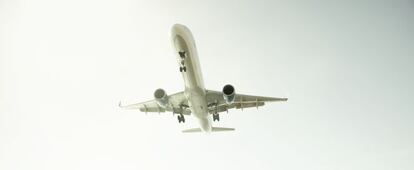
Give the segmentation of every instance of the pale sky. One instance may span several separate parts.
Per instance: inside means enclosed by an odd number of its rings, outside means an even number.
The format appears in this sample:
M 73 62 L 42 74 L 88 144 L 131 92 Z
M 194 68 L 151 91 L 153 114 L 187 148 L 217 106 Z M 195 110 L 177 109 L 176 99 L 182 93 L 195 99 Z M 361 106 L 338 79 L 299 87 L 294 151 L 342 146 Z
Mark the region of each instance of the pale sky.
M 148 169 L 212 169 L 349 170 L 414 170 L 414 75 L 414 1 L 366 1 L 218 1 L 140 1 L 124 0 L 104 1 L 96 0 L 46 1 L 0 0 L 0 170 L 84 170 L 97 169 L 104 170 L 121 169 L 125 170 Z M 287 103 L 270 103 L 259 109 L 232 110 L 227 114 L 223 114 L 217 126 L 236 128 L 236 132 L 205 134 L 182 134 L 181 130 L 198 126 L 194 118 L 188 116 L 185 124 L 181 124 L 169 113 L 158 115 L 118 109 L 117 105 L 120 100 L 130 103 L 151 100 L 155 89 L 162 88 L 169 94 L 182 91 L 184 87 L 169 37 L 171 27 L 176 22 L 189 27 L 195 37 L 206 88 L 219 91 L 227 83 L 234 85 L 238 93 L 290 98 Z

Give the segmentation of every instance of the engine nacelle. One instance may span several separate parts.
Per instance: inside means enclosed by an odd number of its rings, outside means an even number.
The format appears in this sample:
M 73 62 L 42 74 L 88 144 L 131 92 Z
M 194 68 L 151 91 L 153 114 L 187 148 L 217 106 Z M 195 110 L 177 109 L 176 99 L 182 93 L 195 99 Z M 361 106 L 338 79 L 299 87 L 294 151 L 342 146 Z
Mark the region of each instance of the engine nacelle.
M 236 92 L 235 94 L 235 89 L 232 85 L 228 84 L 224 86 L 222 91 L 224 100 L 225 100 L 227 104 L 230 104 L 234 102 L 235 96 Z
M 169 103 L 168 99 L 168 95 L 166 94 L 165 90 L 164 90 L 160 88 L 158 89 L 154 92 L 154 97 L 157 103 L 160 107 L 165 108 L 167 107 Z

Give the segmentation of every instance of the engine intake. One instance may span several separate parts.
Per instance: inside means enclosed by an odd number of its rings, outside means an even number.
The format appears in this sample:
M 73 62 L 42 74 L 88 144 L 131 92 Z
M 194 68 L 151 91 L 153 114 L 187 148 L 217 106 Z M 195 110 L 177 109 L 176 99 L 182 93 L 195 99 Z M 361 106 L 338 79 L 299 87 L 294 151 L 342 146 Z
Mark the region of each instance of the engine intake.
M 232 85 L 228 84 L 224 86 L 222 91 L 224 100 L 225 100 L 227 104 L 230 104 L 234 102 L 235 96 L 235 89 Z
M 154 92 L 154 97 L 158 105 L 163 108 L 167 107 L 169 103 L 168 99 L 168 95 L 166 94 L 165 90 L 164 90 L 160 88 L 158 89 Z

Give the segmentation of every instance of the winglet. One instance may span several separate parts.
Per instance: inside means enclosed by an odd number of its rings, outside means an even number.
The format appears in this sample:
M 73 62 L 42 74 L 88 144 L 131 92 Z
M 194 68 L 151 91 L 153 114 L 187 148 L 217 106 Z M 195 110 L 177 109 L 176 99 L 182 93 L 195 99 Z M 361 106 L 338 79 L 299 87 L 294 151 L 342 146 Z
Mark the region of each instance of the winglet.
M 139 109 L 140 109 L 139 104 L 136 104 L 124 105 L 120 102 L 122 101 L 119 101 L 118 106 L 119 108 L 132 110 Z

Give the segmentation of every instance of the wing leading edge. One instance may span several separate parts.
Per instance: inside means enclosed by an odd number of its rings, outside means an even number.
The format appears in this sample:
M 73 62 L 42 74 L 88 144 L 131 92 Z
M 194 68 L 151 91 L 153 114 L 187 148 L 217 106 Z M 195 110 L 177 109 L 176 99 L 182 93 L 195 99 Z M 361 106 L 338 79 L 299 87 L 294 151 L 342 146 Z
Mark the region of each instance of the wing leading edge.
M 118 106 L 121 108 L 125 109 L 134 110 L 139 110 L 146 113 L 151 112 L 157 113 L 166 112 L 171 112 L 179 114 L 187 115 L 191 115 L 191 110 L 182 106 L 188 106 L 188 103 L 185 97 L 183 92 L 179 92 L 168 96 L 169 102 L 168 106 L 167 107 L 163 107 L 159 106 L 156 100 L 151 100 L 144 102 L 126 105 L 122 105 L 120 101 Z
M 223 98 L 223 93 L 218 91 L 207 90 L 207 100 L 211 103 L 212 107 L 210 107 L 209 112 L 212 113 L 218 113 L 227 111 L 234 108 L 237 109 L 241 109 L 255 107 L 257 108 L 265 105 L 266 102 L 281 102 L 286 101 L 289 99 L 287 98 L 278 98 L 272 97 L 258 96 L 239 94 L 236 93 L 234 102 L 230 104 L 227 104 Z

